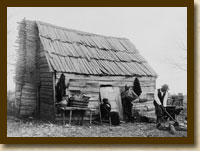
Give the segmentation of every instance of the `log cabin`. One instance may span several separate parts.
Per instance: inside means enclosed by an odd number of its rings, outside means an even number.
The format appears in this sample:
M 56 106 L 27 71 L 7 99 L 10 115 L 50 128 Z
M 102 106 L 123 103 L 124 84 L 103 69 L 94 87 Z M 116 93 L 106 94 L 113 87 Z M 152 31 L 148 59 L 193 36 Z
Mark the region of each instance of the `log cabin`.
M 103 98 L 108 98 L 111 103 L 113 110 L 117 110 L 119 113 L 120 119 L 123 119 L 123 112 L 121 100 L 121 93 L 126 85 L 132 86 L 135 78 L 139 79 L 142 91 L 141 97 L 147 97 L 152 94 L 156 86 L 156 82 L 157 74 L 148 63 L 140 54 L 134 45 L 127 39 L 100 35 L 66 28 L 39 21 L 32 21 L 23 19 L 19 24 L 18 40 L 19 48 L 17 52 L 16 79 L 16 102 L 18 110 L 18 114 L 20 117 L 37 115 L 43 119 L 54 121 L 58 118 L 56 112 L 56 92 L 55 87 L 59 80 L 61 74 L 64 74 L 67 87 L 66 92 L 71 93 L 76 91 L 80 91 L 90 97 L 88 107 L 95 110 L 94 115 L 98 116 L 99 112 L 98 108 L 99 104 Z M 86 117 L 90 113 L 86 112 Z

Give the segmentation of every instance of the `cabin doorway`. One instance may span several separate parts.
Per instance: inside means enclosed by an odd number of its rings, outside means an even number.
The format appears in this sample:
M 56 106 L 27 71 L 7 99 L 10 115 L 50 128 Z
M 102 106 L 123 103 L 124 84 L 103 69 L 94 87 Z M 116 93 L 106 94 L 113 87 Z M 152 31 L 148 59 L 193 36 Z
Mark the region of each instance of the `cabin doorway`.
M 121 95 L 119 87 L 107 86 L 101 86 L 100 89 L 101 102 L 102 102 L 103 98 L 107 98 L 109 101 L 111 105 L 111 111 L 115 111 L 119 113 L 120 120 L 121 120 L 125 119 L 123 117 L 123 111 L 121 99 Z

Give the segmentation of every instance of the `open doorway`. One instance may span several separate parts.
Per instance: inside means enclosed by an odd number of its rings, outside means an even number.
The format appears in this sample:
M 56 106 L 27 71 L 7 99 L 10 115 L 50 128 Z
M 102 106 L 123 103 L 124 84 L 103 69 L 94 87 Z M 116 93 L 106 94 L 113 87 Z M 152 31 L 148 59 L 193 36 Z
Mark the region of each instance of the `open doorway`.
M 114 87 L 111 85 L 103 85 L 101 86 L 100 87 L 100 93 L 101 103 L 103 99 L 103 98 L 107 98 L 109 101 L 111 105 L 111 111 L 114 111 L 119 113 L 119 117 L 121 121 L 122 120 L 124 119 L 123 115 L 123 111 L 121 99 L 121 95 L 119 87 Z

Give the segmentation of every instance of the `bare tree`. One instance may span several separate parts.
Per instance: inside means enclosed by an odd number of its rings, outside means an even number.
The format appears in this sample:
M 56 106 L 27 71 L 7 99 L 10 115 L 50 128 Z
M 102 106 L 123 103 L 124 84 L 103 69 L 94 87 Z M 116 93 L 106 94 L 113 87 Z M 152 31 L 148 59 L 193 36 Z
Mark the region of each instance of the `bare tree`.
M 173 66 L 183 71 L 187 72 L 187 48 L 185 44 L 181 41 L 182 42 L 178 42 L 178 46 L 180 49 L 181 52 L 182 50 L 181 55 L 182 56 L 180 56 L 175 60 L 177 61 L 173 61 L 172 64 Z

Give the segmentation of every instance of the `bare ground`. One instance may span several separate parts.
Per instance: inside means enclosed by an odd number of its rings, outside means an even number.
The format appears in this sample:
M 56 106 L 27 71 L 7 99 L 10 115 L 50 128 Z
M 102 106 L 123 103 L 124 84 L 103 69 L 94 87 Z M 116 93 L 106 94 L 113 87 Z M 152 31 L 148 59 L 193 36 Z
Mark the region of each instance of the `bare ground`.
M 119 125 L 121 126 L 112 126 L 108 124 L 98 125 L 100 124 L 89 124 L 88 121 L 84 121 L 84 122 L 83 126 L 75 125 L 67 125 L 69 124 L 64 125 L 60 123 L 55 123 L 55 124 L 48 122 L 41 121 L 36 119 L 29 119 L 24 120 L 9 116 L 7 120 L 7 136 L 10 137 L 187 137 L 187 131 L 177 131 L 174 135 L 169 132 L 171 131 L 167 130 L 160 130 L 156 129 L 156 127 L 155 123 L 123 123 Z

